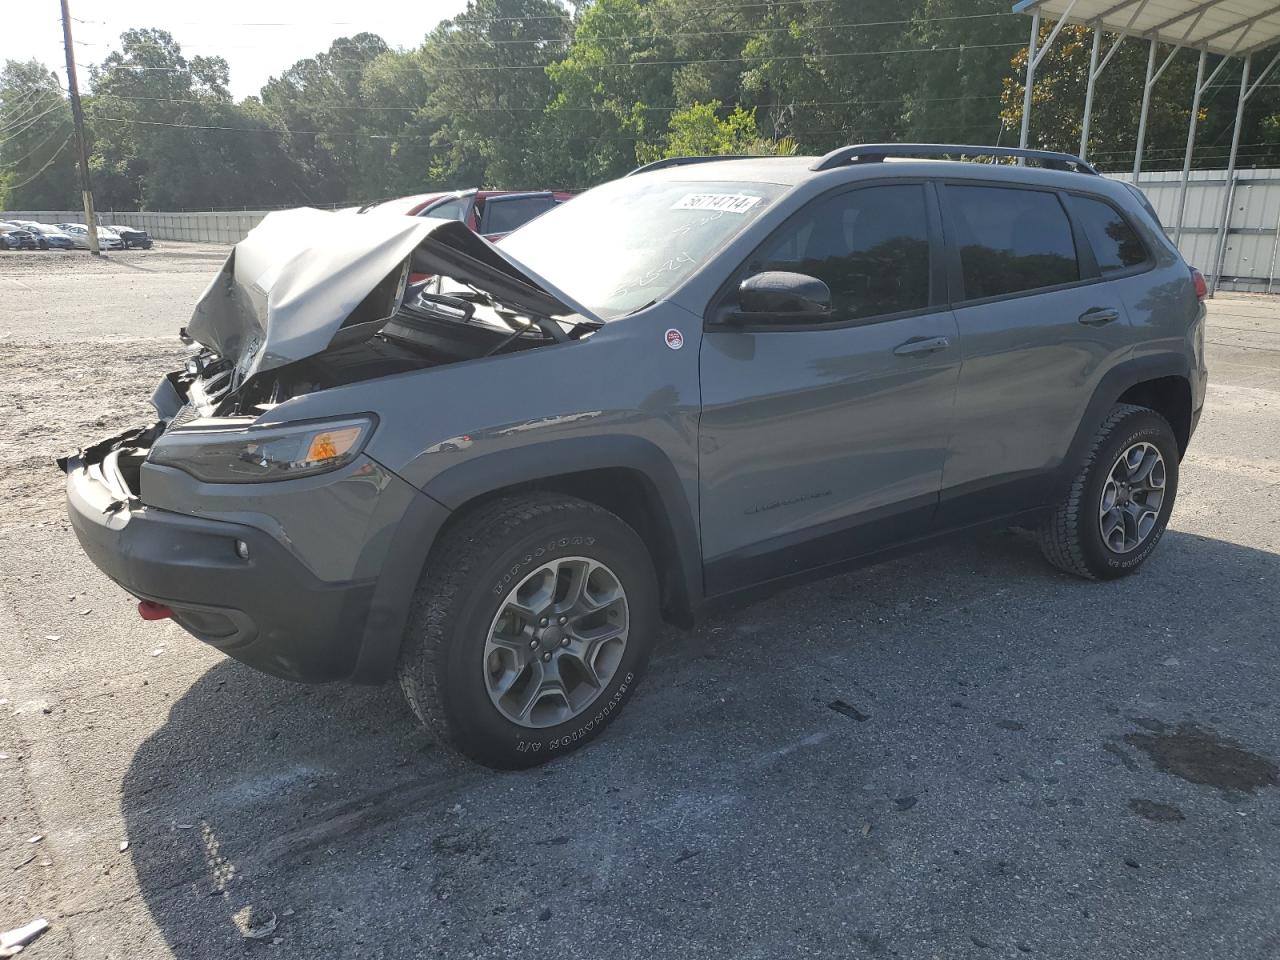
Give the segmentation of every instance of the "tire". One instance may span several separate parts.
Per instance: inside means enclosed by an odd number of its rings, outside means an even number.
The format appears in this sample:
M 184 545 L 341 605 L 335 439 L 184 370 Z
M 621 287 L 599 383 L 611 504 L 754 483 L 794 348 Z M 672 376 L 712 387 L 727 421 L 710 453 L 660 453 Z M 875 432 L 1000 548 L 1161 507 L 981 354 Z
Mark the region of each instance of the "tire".
M 412 712 L 442 745 L 483 765 L 505 770 L 532 767 L 585 745 L 613 721 L 633 694 L 650 653 L 658 627 L 658 588 L 652 561 L 641 538 L 618 517 L 586 501 L 545 492 L 487 502 L 454 522 L 433 549 L 413 599 L 397 673 Z M 556 624 L 565 622 L 543 600 L 557 601 L 575 570 L 583 570 L 590 590 L 614 597 L 600 613 L 570 615 L 562 637 Z M 574 697 L 552 690 L 539 699 L 540 680 L 561 676 L 565 692 L 573 685 Z M 594 650 L 575 660 L 575 651 L 592 649 L 584 636 L 617 632 L 621 623 L 623 637 L 597 641 Z M 511 598 L 550 614 L 547 619 L 516 613 Z M 526 698 L 535 702 L 523 720 L 512 717 Z M 590 681 L 583 664 L 591 660 Z
M 1052 508 L 1038 532 L 1043 555 L 1061 570 L 1087 579 L 1112 580 L 1133 573 L 1146 561 L 1163 536 L 1177 493 L 1180 452 L 1176 438 L 1167 420 L 1152 409 L 1126 404 L 1115 405 L 1090 444 L 1084 463 L 1064 495 Z M 1139 493 L 1130 501 L 1127 484 L 1122 484 L 1118 500 L 1113 474 L 1123 479 L 1140 474 L 1145 467 L 1153 478 L 1164 468 L 1158 507 L 1149 493 Z M 1132 527 L 1111 528 L 1110 540 L 1104 539 L 1104 529 L 1118 515 L 1114 509 L 1103 514 L 1108 502 L 1127 513 L 1122 503 L 1143 514 L 1141 524 Z M 1128 466 L 1120 464 L 1121 455 L 1128 453 L 1140 466 L 1130 474 Z M 1154 450 L 1160 455 L 1157 463 L 1148 468 Z M 1131 486 L 1136 491 L 1144 484 L 1140 481 Z

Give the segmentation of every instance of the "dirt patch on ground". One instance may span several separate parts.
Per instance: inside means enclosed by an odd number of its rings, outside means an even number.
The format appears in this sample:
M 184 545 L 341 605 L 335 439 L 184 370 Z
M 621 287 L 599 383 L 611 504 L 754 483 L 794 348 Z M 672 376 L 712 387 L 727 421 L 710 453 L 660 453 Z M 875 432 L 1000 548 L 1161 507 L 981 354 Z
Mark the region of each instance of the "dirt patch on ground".
M 1157 721 L 1145 721 L 1141 726 L 1157 729 L 1150 733 L 1132 733 L 1125 736 L 1125 741 L 1148 755 L 1159 770 L 1196 784 L 1211 786 L 1229 792 L 1253 793 L 1260 788 L 1277 784 L 1277 766 L 1266 758 L 1243 749 L 1239 744 L 1212 731 L 1202 729 L 1192 723 L 1183 723 L 1172 731 Z
M 0 432 L 0 461 L 6 465 L 0 473 L 0 532 L 18 517 L 23 524 L 63 517 L 61 476 L 53 459 L 129 427 L 151 422 L 155 416 L 148 399 L 162 374 L 179 366 L 187 351 L 176 338 L 129 341 L 104 341 L 93 345 L 71 342 L 0 342 L 0 409 L 5 412 L 6 429 Z

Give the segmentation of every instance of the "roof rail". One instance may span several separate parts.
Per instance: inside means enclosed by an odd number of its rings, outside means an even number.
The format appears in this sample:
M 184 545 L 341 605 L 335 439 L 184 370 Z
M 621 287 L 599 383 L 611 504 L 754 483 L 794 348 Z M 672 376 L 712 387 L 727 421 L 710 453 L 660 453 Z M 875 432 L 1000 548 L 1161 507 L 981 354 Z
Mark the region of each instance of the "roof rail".
M 754 159 L 759 158 L 748 155 L 714 155 L 712 156 L 688 156 L 664 158 L 638 167 L 629 172 L 626 176 L 672 167 L 725 160 Z
M 846 146 L 829 152 L 810 165 L 809 169 L 815 171 L 827 170 L 853 163 L 879 162 L 888 157 L 928 157 L 932 156 L 1011 157 L 1038 160 L 1047 168 L 1062 170 L 1072 170 L 1097 176 L 1099 171 L 1078 156 L 1061 152 L 994 146 L 902 143 L 898 144 L 862 144 Z

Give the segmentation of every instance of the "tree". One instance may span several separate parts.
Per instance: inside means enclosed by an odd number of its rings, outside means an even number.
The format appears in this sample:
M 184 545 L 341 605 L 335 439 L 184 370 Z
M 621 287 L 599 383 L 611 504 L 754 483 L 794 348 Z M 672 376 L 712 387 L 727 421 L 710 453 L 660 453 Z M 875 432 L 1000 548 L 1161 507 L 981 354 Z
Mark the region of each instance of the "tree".
M 554 0 L 471 0 L 463 13 L 438 25 L 427 37 L 419 56 L 428 92 L 422 115 L 431 130 L 432 160 L 430 178 L 438 184 L 512 187 L 530 186 L 529 171 L 540 168 L 543 152 L 552 146 L 535 135 L 537 124 L 551 97 L 551 84 L 545 68 L 560 53 L 572 34 L 572 24 L 563 7 Z
M 23 62 L 9 60 L 0 74 L 0 208 L 19 209 L 63 209 L 75 206 L 78 195 L 74 152 L 71 146 L 72 125 L 69 104 L 63 96 L 56 76 L 35 60 Z
M 541 168 L 545 182 L 580 186 L 619 176 L 633 167 L 644 143 L 656 143 L 665 128 L 673 93 L 671 61 L 675 55 L 674 46 L 655 20 L 655 6 L 635 0 L 598 0 L 584 7 L 574 29 L 572 42 L 559 60 L 546 69 L 554 91 L 540 124 L 539 141 L 546 149 Z
M 104 209 L 146 209 L 223 208 L 260 203 L 264 198 L 306 200 L 296 178 L 296 166 L 283 150 L 283 134 L 258 104 L 235 105 L 227 90 L 228 67 L 221 57 L 196 57 L 188 61 L 171 35 L 159 29 L 127 30 L 121 37 L 121 49 L 90 70 L 92 95 L 86 99 L 86 118 L 92 133 L 91 165 L 97 205 Z
M 384 86 L 365 87 L 365 73 L 391 53 L 384 39 L 369 32 L 335 40 L 326 52 L 296 62 L 276 78 L 271 78 L 260 92 L 263 105 L 287 133 L 286 148 L 302 169 L 309 203 L 338 203 L 382 195 L 393 147 L 386 130 L 396 128 L 402 118 L 395 110 L 383 110 L 382 96 L 390 97 L 392 105 L 399 102 L 396 92 Z
M 695 103 L 685 109 L 672 114 L 666 134 L 659 145 L 637 144 L 637 160 L 643 164 L 668 157 L 714 155 L 732 155 L 755 154 L 765 155 L 795 153 L 796 144 L 788 139 L 778 142 L 760 137 L 754 110 L 748 112 L 738 105 L 724 120 L 716 115 L 723 107 L 719 100 L 705 104 Z

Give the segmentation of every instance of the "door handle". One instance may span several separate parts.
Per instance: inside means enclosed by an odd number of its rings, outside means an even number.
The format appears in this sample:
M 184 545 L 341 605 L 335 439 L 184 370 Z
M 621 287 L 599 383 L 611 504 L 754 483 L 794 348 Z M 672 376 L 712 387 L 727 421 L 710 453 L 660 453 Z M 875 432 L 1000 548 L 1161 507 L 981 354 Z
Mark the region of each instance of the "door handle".
M 906 356 L 932 353 L 950 347 L 950 338 L 943 336 L 927 338 L 917 337 L 908 340 L 894 348 L 893 353 L 898 356 Z
M 1119 319 L 1119 311 L 1113 308 L 1106 308 L 1094 307 L 1081 314 L 1078 318 L 1079 323 L 1090 326 L 1102 326 Z

